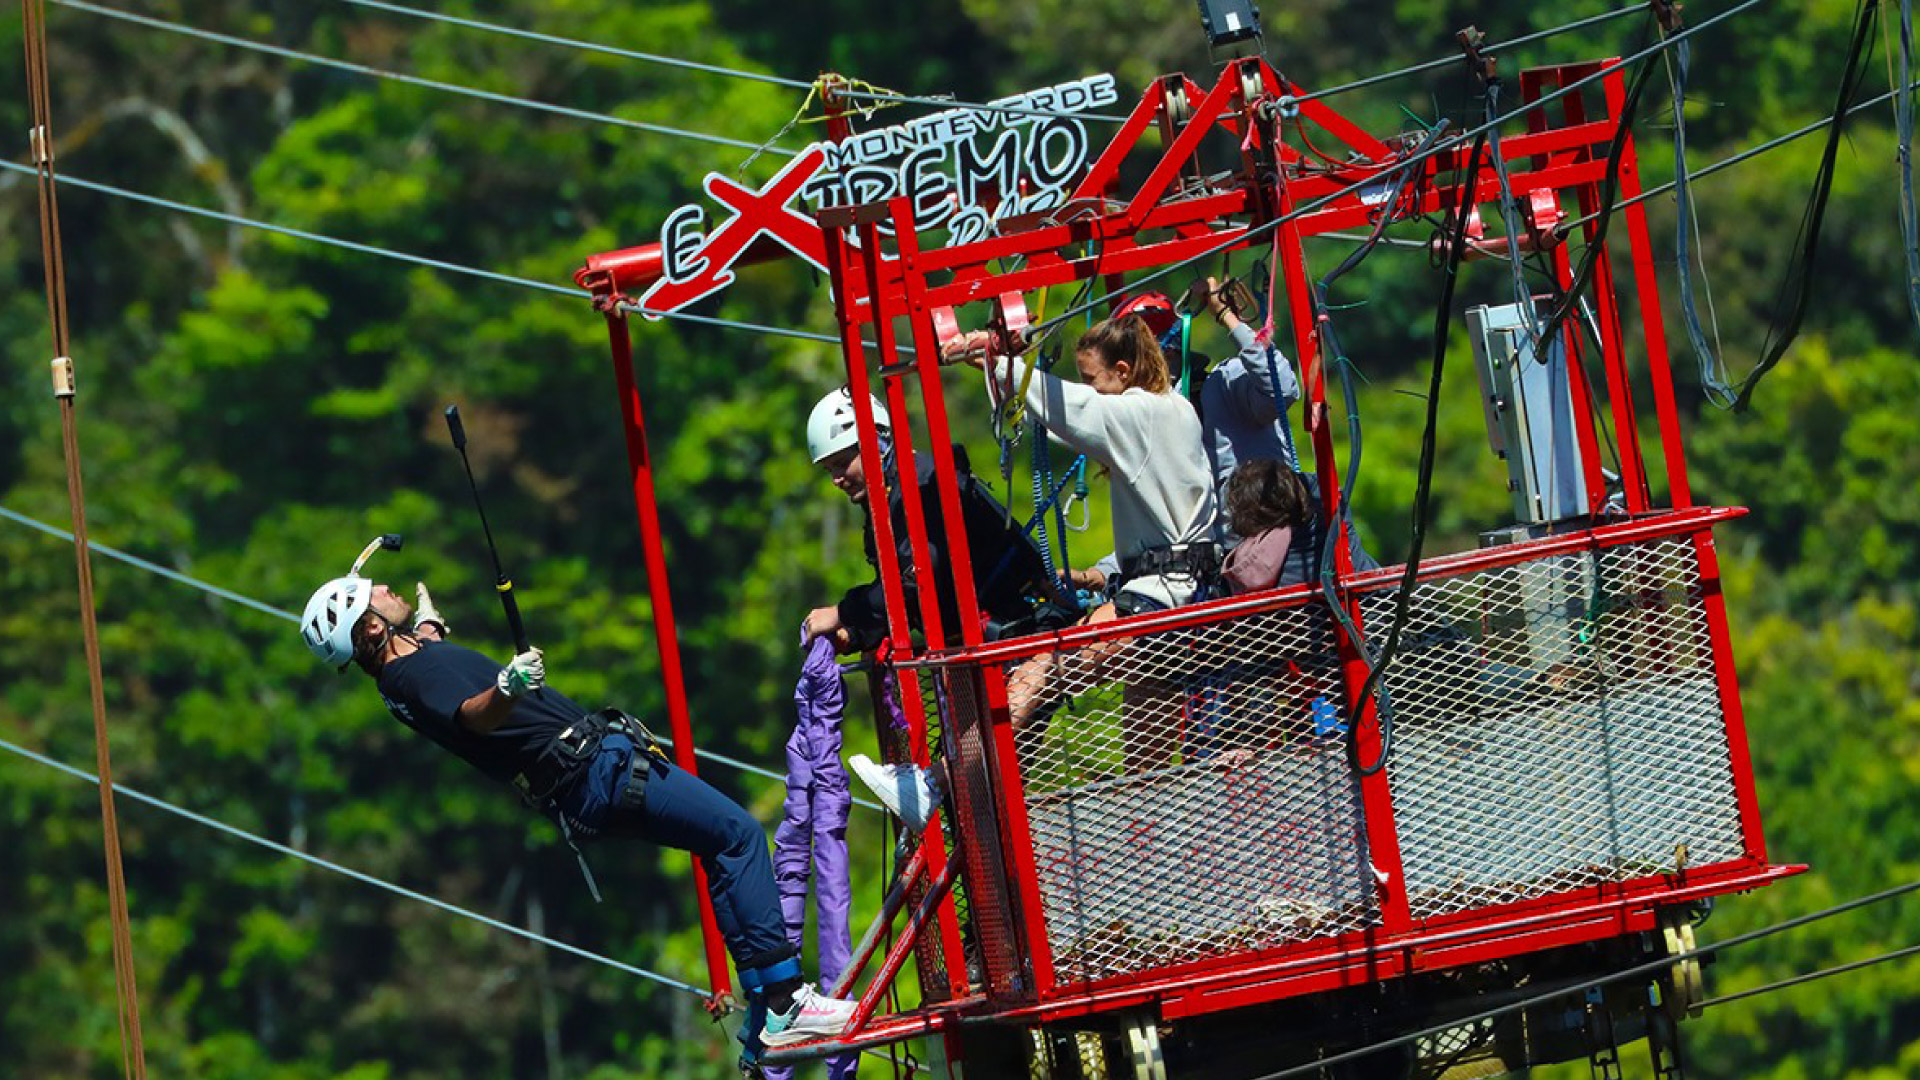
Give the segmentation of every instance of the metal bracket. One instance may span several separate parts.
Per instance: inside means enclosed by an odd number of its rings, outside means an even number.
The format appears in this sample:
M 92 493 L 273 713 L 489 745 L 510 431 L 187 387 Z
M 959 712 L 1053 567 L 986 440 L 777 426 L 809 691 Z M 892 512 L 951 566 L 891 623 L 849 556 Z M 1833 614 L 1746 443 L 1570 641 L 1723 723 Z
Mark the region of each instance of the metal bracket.
M 1470 25 L 1456 33 L 1456 42 L 1462 50 L 1464 59 L 1470 72 L 1481 85 L 1498 82 L 1497 59 L 1486 55 L 1480 50 L 1485 41 L 1485 33 Z
M 51 164 L 53 157 L 52 145 L 46 124 L 31 127 L 29 134 L 29 147 L 30 157 L 36 166 L 43 166 Z
M 1160 1041 L 1157 1022 L 1150 1013 L 1140 1012 L 1127 1017 L 1124 1032 L 1130 1057 L 1134 1080 L 1169 1080 Z
M 72 360 L 68 357 L 55 357 L 51 362 L 51 371 L 54 396 L 61 399 L 74 398 L 76 391 L 75 380 Z

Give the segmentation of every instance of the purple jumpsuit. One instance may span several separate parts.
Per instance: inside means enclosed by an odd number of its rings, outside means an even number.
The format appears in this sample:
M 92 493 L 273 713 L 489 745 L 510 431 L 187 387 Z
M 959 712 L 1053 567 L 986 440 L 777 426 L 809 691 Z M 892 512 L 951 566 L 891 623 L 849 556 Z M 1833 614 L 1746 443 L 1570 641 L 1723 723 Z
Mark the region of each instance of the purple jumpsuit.
M 784 816 L 775 833 L 773 865 L 789 942 L 799 948 L 804 934 L 810 861 L 814 870 L 814 888 L 818 903 L 817 928 L 820 981 L 830 987 L 850 961 L 850 866 L 845 834 L 852 799 L 841 757 L 845 691 L 830 639 L 822 637 L 811 642 L 794 696 L 798 719 L 786 746 L 788 769 Z M 850 1053 L 829 1059 L 829 1075 L 836 1080 L 855 1077 L 858 1053 Z M 785 1080 L 793 1074 L 789 1067 L 767 1067 L 764 1074 L 771 1080 Z

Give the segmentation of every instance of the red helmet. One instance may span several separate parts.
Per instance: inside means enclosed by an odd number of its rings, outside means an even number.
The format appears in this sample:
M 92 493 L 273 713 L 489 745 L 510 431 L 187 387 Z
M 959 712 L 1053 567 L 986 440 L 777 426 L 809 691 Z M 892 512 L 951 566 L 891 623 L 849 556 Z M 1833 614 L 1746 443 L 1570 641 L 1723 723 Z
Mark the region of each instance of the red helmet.
M 1173 327 L 1178 317 L 1173 303 L 1164 293 L 1150 292 L 1135 297 L 1122 304 L 1112 315 L 1117 319 L 1131 314 L 1140 317 L 1154 336 L 1158 338 L 1164 335 Z

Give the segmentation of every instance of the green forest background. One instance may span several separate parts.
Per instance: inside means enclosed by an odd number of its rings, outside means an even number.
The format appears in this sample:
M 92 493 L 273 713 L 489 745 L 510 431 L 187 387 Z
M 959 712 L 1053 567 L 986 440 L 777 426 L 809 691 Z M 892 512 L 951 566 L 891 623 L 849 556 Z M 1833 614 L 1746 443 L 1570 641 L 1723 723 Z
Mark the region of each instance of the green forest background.
M 439 413 L 460 402 L 489 510 L 555 683 L 577 698 L 657 715 L 662 696 L 603 323 L 582 301 L 206 221 L 72 187 L 61 190 L 93 538 L 288 610 L 381 530 L 405 532 L 408 547 L 373 567 L 396 585 L 428 580 L 461 638 L 505 653 L 477 522 Z M 1920 876 L 1912 798 L 1920 751 L 1920 374 L 1904 292 L 1893 115 L 1884 105 L 1857 116 L 1842 149 L 1806 330 L 1742 415 L 1706 405 L 1685 343 L 1674 338 L 1696 498 L 1754 511 L 1718 533 L 1770 853 L 1813 872 L 1719 907 L 1709 942 Z M 251 53 L 52 5 L 53 112 L 63 173 L 269 222 L 560 284 L 588 253 L 646 242 L 710 169 L 762 181 L 777 164 L 731 149 L 534 112 Z M 223 1080 L 725 1077 L 735 1049 L 687 993 L 646 984 L 123 801 L 121 815 L 150 1075 Z M 546 823 L 389 719 L 362 679 L 321 670 L 285 621 L 95 557 L 114 759 L 121 783 L 365 871 L 695 984 L 704 978 L 684 856 L 627 845 L 596 857 L 608 904 L 594 906 Z M 861 575 L 857 522 L 804 458 L 803 419 L 841 365 L 831 346 L 680 322 L 635 325 L 696 726 L 701 745 L 775 768 L 790 716 L 797 621 Z M 436 8 L 530 29 L 802 79 L 833 69 L 889 87 L 979 99 L 1107 70 L 1130 97 L 1155 73 L 1214 71 L 1190 4 L 1105 0 L 928 0 L 919 4 L 449 0 Z M 120 1058 L 96 798 L 89 786 L 11 753 L 0 755 L 0 1078 L 110 1078 Z M 757 142 L 778 132 L 801 104 L 799 91 L 520 41 L 338 3 L 149 0 L 141 12 L 376 67 Z M 1695 1077 L 1882 1079 L 1920 1075 L 1920 961 L 1906 960 L 1713 1009 L 1685 1030 Z M 1363 375 L 1368 461 L 1354 497 L 1363 529 L 1384 559 L 1404 553 L 1438 278 L 1420 253 L 1389 249 L 1338 285 L 1344 343 Z M 1765 3 L 1700 36 L 1687 127 L 1695 167 L 1831 113 L 1855 3 Z M 0 520 L 0 738 L 91 769 L 91 727 L 70 544 Z M 67 512 L 31 177 L 1 173 L 0 507 L 63 527 Z M 1268 55 L 1298 83 L 1320 87 L 1450 53 L 1453 31 L 1473 22 L 1498 41 L 1607 9 L 1599 3 L 1302 0 L 1266 11 Z M 1728 363 L 1740 373 L 1757 357 L 1821 149 L 1812 137 L 1699 183 L 1699 239 Z M 1430 552 L 1463 549 L 1506 511 L 1459 338 L 1442 417 Z M 1920 903 L 1906 899 L 1729 952 L 1709 972 L 1717 994 L 1916 943 Z M 708 312 L 821 333 L 833 327 L 824 281 L 789 263 L 752 270 Z M 1335 99 L 1377 132 L 1478 114 L 1464 71 L 1451 67 Z M 1635 16 L 1502 55 L 1502 72 L 1631 51 L 1647 31 Z M 1653 94 L 1637 133 L 1648 182 L 1671 177 L 1670 120 Z M 872 911 L 881 844 L 876 814 L 855 810 L 859 913 Z M 709 767 L 710 775 L 771 822 L 782 793 L 763 778 Z M 0 74 L 0 131 L 29 127 L 18 62 Z M 1486 262 L 1466 271 L 1460 302 L 1501 301 L 1505 268 Z M 1650 204 L 1669 306 L 1674 295 L 1672 202 Z M 985 431 L 973 382 L 949 385 L 974 432 Z M 21 56 L 20 22 L 7 20 L 0 54 Z M 992 444 L 975 436 L 972 457 L 991 472 Z M 1346 249 L 1312 250 L 1322 272 Z

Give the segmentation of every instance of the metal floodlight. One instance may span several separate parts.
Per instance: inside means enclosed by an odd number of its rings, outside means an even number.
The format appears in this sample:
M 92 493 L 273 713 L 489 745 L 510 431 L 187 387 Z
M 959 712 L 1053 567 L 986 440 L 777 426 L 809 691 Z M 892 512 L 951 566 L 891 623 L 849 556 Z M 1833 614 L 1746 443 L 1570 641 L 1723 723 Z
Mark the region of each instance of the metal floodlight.
M 1254 0 L 1197 0 L 1203 27 L 1211 47 L 1219 47 L 1259 36 L 1261 32 L 1259 10 Z

